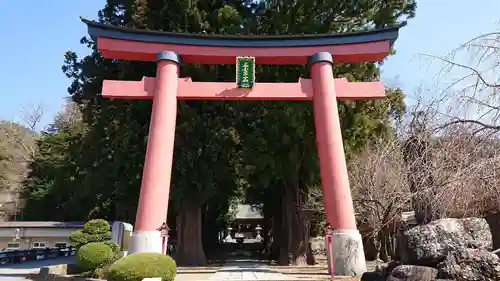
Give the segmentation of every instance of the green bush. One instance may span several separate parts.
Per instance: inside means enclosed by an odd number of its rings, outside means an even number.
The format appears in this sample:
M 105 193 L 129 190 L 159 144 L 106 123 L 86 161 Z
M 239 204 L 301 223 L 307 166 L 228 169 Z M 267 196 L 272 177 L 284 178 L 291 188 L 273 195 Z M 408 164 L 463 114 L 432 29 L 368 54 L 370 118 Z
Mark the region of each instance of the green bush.
M 76 261 L 78 266 L 82 269 L 87 271 L 89 270 L 93 270 L 104 264 L 110 260 L 114 259 L 116 255 L 111 248 L 107 245 L 103 243 L 90 243 L 85 245 L 84 245 L 77 250 L 76 257 Z
M 156 253 L 135 253 L 122 258 L 113 264 L 109 269 L 107 280 L 110 281 L 142 281 L 143 278 L 161 277 L 163 281 L 171 281 L 175 279 L 176 273 L 176 265 L 174 260 L 169 256 Z
M 118 259 L 116 255 L 115 257 L 104 262 L 96 268 L 92 270 L 88 270 L 83 272 L 79 272 L 79 276 L 88 278 L 103 279 L 107 279 L 107 277 L 109 270 L 110 266 Z
M 118 255 L 120 251 L 120 246 L 118 244 L 111 241 L 104 241 L 106 242 L 102 242 L 104 243 L 110 247 L 112 249 L 114 253 Z
M 110 266 L 118 259 L 114 258 L 112 259 L 111 259 L 102 264 L 92 272 L 92 274 L 90 277 L 98 279 L 107 279 L 107 278 L 109 271 Z
M 105 268 L 104 267 L 100 267 L 98 268 L 97 268 L 93 271 L 91 276 L 92 278 L 101 279 L 106 279 L 107 277 L 107 272 Z
M 91 234 L 101 234 L 105 233 L 110 232 L 110 227 L 109 223 L 105 220 L 101 219 L 93 219 L 95 220 L 91 220 L 84 224 L 84 229 L 83 227 L 84 232 Z
M 96 220 L 91 220 L 86 223 L 85 224 L 83 229 L 72 232 L 70 239 L 76 247 L 77 249 L 84 245 L 89 243 L 110 241 L 112 234 L 110 230 L 110 226 L 108 222 L 104 220 L 100 219 L 94 219 Z

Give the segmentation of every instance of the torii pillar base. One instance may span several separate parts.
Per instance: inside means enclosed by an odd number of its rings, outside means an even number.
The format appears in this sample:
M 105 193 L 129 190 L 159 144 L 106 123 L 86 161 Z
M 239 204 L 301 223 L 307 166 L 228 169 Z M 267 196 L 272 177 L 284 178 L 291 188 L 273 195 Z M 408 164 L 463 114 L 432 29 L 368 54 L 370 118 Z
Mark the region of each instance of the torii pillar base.
M 366 262 L 364 252 L 362 237 L 360 233 L 357 229 L 346 229 L 342 230 L 335 230 L 333 231 L 331 248 L 334 268 L 334 276 L 357 276 L 361 275 L 367 271 Z
M 162 253 L 162 239 L 158 231 L 143 231 L 139 232 L 132 232 L 130 239 L 130 249 L 128 254 L 131 254 L 141 252 Z

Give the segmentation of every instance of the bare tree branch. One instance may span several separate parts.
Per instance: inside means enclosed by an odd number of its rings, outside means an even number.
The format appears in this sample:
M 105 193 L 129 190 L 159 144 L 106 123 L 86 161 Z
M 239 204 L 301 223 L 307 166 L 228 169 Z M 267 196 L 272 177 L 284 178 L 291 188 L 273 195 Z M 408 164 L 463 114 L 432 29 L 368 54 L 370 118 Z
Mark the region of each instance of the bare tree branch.
M 11 123 L 5 125 L 0 128 L 1 132 L 4 137 L 3 141 L 5 146 L 9 142 L 11 147 L 20 147 L 24 152 L 19 154 L 23 156 L 23 161 L 32 161 L 35 155 L 36 151 L 36 147 L 35 142 L 37 134 L 37 127 L 41 121 L 42 117 L 45 112 L 45 108 L 42 105 L 38 104 L 29 108 L 24 107 L 22 111 L 22 120 L 24 121 L 24 125 L 28 130 L 23 130 L 16 124 Z
M 476 37 L 464 43 L 444 56 L 438 56 L 427 54 L 421 54 L 421 57 L 425 58 L 432 62 L 440 62 L 442 66 L 436 77 L 439 86 L 446 85 L 440 95 L 449 97 L 449 102 L 445 110 L 440 110 L 448 113 L 448 120 L 440 123 L 436 130 L 441 130 L 448 126 L 460 124 L 470 126 L 473 134 L 498 134 L 500 130 L 500 98 L 500 80 L 499 76 L 500 68 L 500 32 L 490 32 Z

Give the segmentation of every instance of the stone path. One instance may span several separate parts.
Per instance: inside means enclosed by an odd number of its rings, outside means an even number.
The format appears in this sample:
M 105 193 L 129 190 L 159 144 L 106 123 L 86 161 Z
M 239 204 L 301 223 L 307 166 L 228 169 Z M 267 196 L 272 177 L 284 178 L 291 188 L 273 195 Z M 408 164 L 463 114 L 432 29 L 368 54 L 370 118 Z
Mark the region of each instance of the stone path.
M 224 268 L 218 271 L 207 280 L 212 280 L 216 281 L 223 280 L 227 281 L 234 280 L 242 281 L 259 280 L 297 280 L 291 276 L 280 273 L 270 269 L 264 265 L 256 261 L 243 259 L 237 260 L 238 259 L 233 259 L 224 264 Z

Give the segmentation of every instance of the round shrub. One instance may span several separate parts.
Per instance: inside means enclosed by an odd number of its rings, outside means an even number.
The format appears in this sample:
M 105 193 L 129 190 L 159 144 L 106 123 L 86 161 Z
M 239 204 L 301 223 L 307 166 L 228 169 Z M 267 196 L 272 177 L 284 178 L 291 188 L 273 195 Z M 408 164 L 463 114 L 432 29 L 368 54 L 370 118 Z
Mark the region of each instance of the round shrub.
M 91 220 L 84 224 L 84 226 L 82 230 L 73 231 L 70 238 L 73 243 L 77 249 L 82 246 L 89 243 L 96 242 L 104 242 L 110 240 L 112 236 L 112 233 L 108 222 L 104 220 L 100 219 L 94 219 L 96 220 Z
M 122 258 L 109 267 L 108 277 L 107 281 L 142 281 L 143 278 L 148 278 L 161 277 L 161 281 L 171 281 L 175 279 L 176 273 L 176 265 L 174 260 L 169 256 L 157 253 L 136 253 L 129 255 Z
M 89 243 L 79 248 L 76 254 L 76 258 L 77 264 L 81 269 L 86 270 L 93 270 L 115 257 L 115 254 L 111 248 L 107 245 L 103 243 Z
M 91 220 L 84 224 L 83 230 L 85 233 L 92 234 L 105 234 L 109 232 L 110 232 L 110 227 L 109 223 L 105 220 L 101 219 L 93 219 L 95 220 Z

